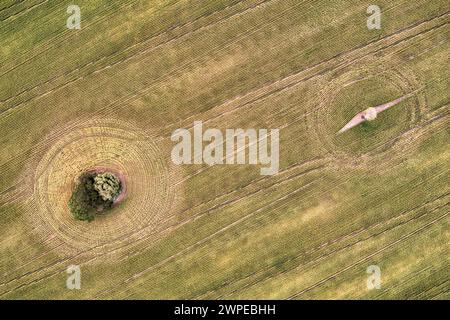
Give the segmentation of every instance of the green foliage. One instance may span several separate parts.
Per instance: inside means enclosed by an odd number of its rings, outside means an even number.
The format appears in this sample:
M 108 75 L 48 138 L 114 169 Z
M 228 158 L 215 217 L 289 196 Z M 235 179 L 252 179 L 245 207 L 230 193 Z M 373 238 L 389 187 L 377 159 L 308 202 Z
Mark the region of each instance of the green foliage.
M 90 173 L 86 173 L 81 176 L 73 192 L 68 204 L 70 210 L 75 219 L 87 221 L 93 221 L 95 212 L 100 212 L 111 208 L 113 204 L 113 200 L 117 197 L 121 189 L 120 180 L 113 174 L 107 172 L 102 174 Z
M 370 133 L 374 132 L 377 127 L 377 126 L 370 122 L 366 121 L 367 122 L 363 122 L 360 126 L 361 130 L 365 133 Z

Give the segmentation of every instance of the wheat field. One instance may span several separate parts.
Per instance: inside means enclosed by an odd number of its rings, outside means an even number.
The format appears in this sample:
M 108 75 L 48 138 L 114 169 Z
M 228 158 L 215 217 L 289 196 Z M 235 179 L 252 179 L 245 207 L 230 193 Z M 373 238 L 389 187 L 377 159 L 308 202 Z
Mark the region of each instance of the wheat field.
M 28 0 L 4 0 L 0 1 L 0 299 L 449 299 L 449 252 L 450 236 L 449 59 L 450 13 L 447 1 L 376 0 L 382 12 L 380 29 L 367 29 L 367 10 L 372 1 L 248 0 L 89 0 L 75 1 L 81 9 L 81 29 L 66 28 L 68 1 Z M 192 130 L 195 121 L 202 121 L 204 128 L 279 128 L 279 171 L 273 175 L 260 175 L 261 164 L 210 165 L 204 164 L 177 165 L 171 160 L 172 132 L 181 128 Z M 67 205 L 77 176 L 95 166 L 112 168 L 126 176 L 127 192 L 123 202 L 90 223 L 73 219 Z M 335 134 L 356 113 L 412 92 L 411 96 L 370 122 L 340 134 Z M 67 267 L 76 264 L 81 270 L 81 290 L 70 290 L 66 287 Z M 376 265 L 381 271 L 381 288 L 369 290 L 367 267 Z

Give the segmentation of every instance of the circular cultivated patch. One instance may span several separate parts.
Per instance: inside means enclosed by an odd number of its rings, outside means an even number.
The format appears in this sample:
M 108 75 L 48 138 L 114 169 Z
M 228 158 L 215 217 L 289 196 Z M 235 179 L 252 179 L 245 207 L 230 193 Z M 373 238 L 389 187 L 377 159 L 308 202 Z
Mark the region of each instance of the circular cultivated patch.
M 317 119 L 322 122 L 320 128 L 325 134 L 330 136 L 329 142 L 334 149 L 349 154 L 360 155 L 368 152 L 387 142 L 409 128 L 413 115 L 414 105 L 412 99 L 404 101 L 393 107 L 379 114 L 374 120 L 365 122 L 341 134 L 335 134 L 340 129 L 358 113 L 368 108 L 388 102 L 405 94 L 395 83 L 389 81 L 390 78 L 385 75 L 379 75 L 381 76 L 360 80 L 347 85 L 344 84 L 340 90 L 336 90 L 333 95 L 327 101 L 327 105 L 323 108 L 328 111 L 323 113 L 323 117 Z
M 69 247 L 77 249 L 99 249 L 103 246 L 111 246 L 123 240 L 128 241 L 142 237 L 154 230 L 158 223 L 168 215 L 175 199 L 172 179 L 171 164 L 158 146 L 155 138 L 147 135 L 132 125 L 118 121 L 101 119 L 97 121 L 91 121 L 78 125 L 69 126 L 48 139 L 50 146 L 36 169 L 34 195 L 36 211 L 31 218 L 41 233 L 51 234 Z M 102 172 L 110 171 L 119 177 L 124 188 L 112 208 L 104 215 L 97 215 L 94 221 L 89 223 L 74 219 L 68 207 L 68 201 L 80 174 L 90 171 Z
M 425 100 L 420 90 L 420 84 L 414 76 L 408 70 L 397 67 L 386 69 L 383 65 L 377 66 L 354 68 L 340 73 L 331 75 L 326 79 L 322 79 L 322 87 L 315 101 L 316 105 L 308 120 L 309 130 L 325 150 L 344 163 L 352 165 L 362 164 L 368 160 L 372 161 L 374 156 L 388 152 L 402 134 L 418 122 L 425 107 Z M 414 95 L 387 110 L 380 113 L 371 121 L 367 121 L 341 134 L 336 133 L 358 113 L 368 109 L 391 101 L 414 91 L 418 91 Z

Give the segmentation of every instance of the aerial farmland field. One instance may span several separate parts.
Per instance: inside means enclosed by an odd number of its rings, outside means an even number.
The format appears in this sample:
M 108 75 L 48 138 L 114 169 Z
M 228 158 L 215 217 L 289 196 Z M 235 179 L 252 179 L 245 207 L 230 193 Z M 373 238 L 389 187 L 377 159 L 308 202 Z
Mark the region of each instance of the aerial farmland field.
M 450 299 L 450 76 L 450 8 L 447 0 L 346 1 L 298 0 L 86 0 L 64 1 L 34 0 L 0 0 L 0 299 Z M 89 184 L 92 197 L 82 207 L 84 181 Z M 250 133 L 241 140 L 227 139 L 232 131 Z M 362 115 L 358 125 L 350 121 Z

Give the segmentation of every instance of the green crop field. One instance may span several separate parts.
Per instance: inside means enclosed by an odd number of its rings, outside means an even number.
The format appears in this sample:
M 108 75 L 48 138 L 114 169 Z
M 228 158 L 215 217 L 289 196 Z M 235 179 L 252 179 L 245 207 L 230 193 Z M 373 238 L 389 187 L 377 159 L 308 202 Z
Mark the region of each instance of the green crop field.
M 449 3 L 443 0 L 312 1 L 308 0 L 92 0 L 61 1 L 33 0 L 0 0 L 0 299 L 449 299 L 450 282 L 450 152 Z M 175 164 L 170 155 L 176 143 L 170 138 L 177 129 L 194 130 L 194 121 L 202 121 L 204 129 L 279 129 L 279 170 L 273 175 L 261 175 L 262 164 Z M 121 173 L 126 181 L 125 199 L 91 222 L 74 220 L 67 205 L 78 176 L 87 170 L 102 167 Z M 409 94 L 404 101 L 344 133 L 336 134 L 356 113 Z M 381 8 L 381 29 L 367 28 L 368 8 L 373 3 Z M 80 290 L 67 288 L 68 268 L 74 265 L 81 271 Z M 80 6 L 81 29 L 67 28 L 70 4 Z M 368 285 L 373 265 L 381 271 L 378 288 Z

